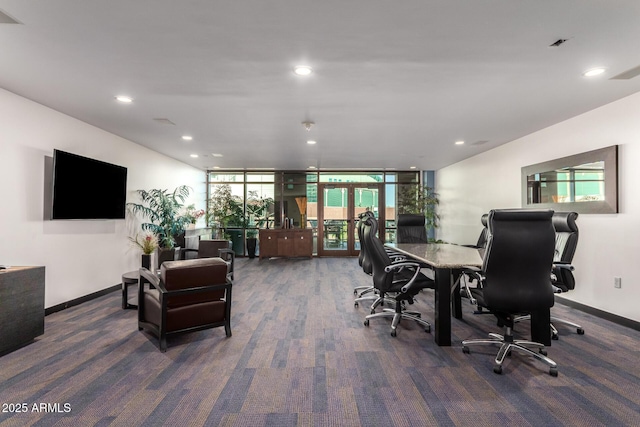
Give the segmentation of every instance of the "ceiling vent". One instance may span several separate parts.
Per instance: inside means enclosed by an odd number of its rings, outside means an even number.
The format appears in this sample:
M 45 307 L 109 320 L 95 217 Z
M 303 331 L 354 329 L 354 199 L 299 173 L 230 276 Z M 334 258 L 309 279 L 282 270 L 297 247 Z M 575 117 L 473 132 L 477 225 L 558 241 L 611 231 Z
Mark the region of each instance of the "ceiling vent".
M 0 24 L 20 24 L 20 22 L 11 17 L 7 14 L 0 10 Z
M 560 38 L 550 45 L 548 46 L 551 47 L 558 47 L 566 42 L 569 39 L 564 39 Z
M 626 80 L 634 78 L 640 75 L 640 66 L 631 69 L 610 78 L 612 80 Z
M 158 123 L 168 125 L 175 125 L 175 123 L 170 120 L 166 118 L 154 118 L 153 120 Z

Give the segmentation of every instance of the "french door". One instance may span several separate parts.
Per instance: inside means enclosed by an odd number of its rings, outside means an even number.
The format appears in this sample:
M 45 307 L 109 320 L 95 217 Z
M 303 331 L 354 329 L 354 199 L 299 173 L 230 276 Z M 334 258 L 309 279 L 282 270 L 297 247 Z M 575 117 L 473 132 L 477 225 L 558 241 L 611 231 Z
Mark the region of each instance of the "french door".
M 359 238 L 357 234 L 358 214 L 368 210 L 374 212 L 376 217 L 384 225 L 384 209 L 380 209 L 380 200 L 384 200 L 383 196 L 384 186 L 380 184 L 340 183 L 331 184 L 318 184 L 318 213 L 317 248 L 319 256 L 354 256 L 358 255 L 360 248 Z

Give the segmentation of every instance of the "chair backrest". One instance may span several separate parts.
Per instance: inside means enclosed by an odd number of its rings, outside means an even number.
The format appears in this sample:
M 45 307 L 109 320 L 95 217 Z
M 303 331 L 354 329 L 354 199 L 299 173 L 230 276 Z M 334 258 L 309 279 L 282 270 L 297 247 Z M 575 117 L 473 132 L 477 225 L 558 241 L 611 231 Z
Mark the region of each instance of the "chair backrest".
M 362 229 L 361 234 L 362 238 L 361 242 L 362 264 L 363 271 L 367 274 L 372 274 L 372 266 L 370 253 L 370 243 L 366 239 L 367 234 L 371 233 L 372 222 L 366 220 L 370 219 L 369 218 L 373 219 L 377 226 L 377 222 L 373 215 L 366 215 L 361 219 Z M 376 232 L 374 230 L 374 238 Z
M 552 222 L 553 211 L 499 210 L 492 210 L 488 217 L 489 238 L 486 249 L 483 266 L 483 271 L 486 279 L 483 296 L 487 306 L 491 311 L 507 313 L 524 313 L 553 307 L 554 301 L 550 273 L 552 267 L 555 242 L 555 233 Z
M 372 217 L 365 218 L 364 237 L 364 241 L 367 248 L 367 255 L 370 260 L 374 287 L 382 291 L 390 289 L 393 283 L 393 275 L 386 272 L 384 268 L 392 263 L 382 243 L 377 236 L 378 227 L 378 223 L 376 219 Z
M 358 239 L 360 243 L 360 250 L 358 260 L 360 266 L 363 266 L 364 261 L 366 257 L 366 249 L 364 243 L 363 230 L 364 232 L 364 218 L 367 216 L 374 217 L 374 213 L 370 211 L 366 211 L 358 215 L 359 220 L 357 225 Z
M 481 222 L 483 226 L 483 228 L 479 236 L 478 240 L 476 244 L 476 248 L 481 249 L 481 248 L 485 248 L 488 238 L 488 214 L 483 214 L 481 217 Z
M 220 257 L 219 249 L 231 249 L 231 242 L 227 240 L 221 239 L 201 239 L 198 244 L 198 258 L 211 258 Z
M 161 268 L 161 279 L 165 287 L 168 291 L 185 289 L 226 283 L 227 277 L 227 264 L 220 258 L 203 258 L 198 259 L 175 261 L 168 261 L 164 263 Z M 207 301 L 218 300 L 224 297 L 224 290 L 216 290 L 208 292 L 203 292 L 191 295 L 182 295 L 170 297 L 167 303 L 169 308 L 194 304 Z
M 555 229 L 556 235 L 554 262 L 571 264 L 577 247 L 579 232 L 576 222 L 578 215 L 576 212 L 555 212 L 553 216 L 553 224 Z M 555 276 L 554 284 L 564 292 L 575 288 L 575 277 L 570 269 L 554 268 L 553 272 Z
M 396 239 L 397 243 L 427 243 L 428 241 L 425 225 L 425 216 L 422 214 L 399 214 L 397 220 L 397 228 Z
M 553 223 L 556 235 L 556 242 L 554 260 L 556 262 L 571 263 L 575 253 L 578 241 L 579 231 L 576 222 L 578 215 L 576 212 L 555 212 L 553 216 Z

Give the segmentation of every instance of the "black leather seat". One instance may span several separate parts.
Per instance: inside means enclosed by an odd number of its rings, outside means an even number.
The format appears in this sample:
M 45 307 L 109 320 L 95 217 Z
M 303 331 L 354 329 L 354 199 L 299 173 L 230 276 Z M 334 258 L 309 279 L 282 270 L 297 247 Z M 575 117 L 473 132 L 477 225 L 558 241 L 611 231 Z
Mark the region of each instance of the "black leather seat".
M 392 317 L 391 335 L 396 337 L 398 325 L 402 319 L 412 320 L 424 326 L 426 332 L 430 332 L 430 323 L 422 319 L 418 313 L 405 311 L 402 303 L 412 304 L 416 295 L 424 288 L 435 288 L 435 282 L 421 273 L 419 263 L 407 261 L 393 262 L 381 241 L 376 236 L 378 228 L 378 224 L 375 218 L 369 217 L 365 219 L 364 240 L 367 247 L 367 255 L 371 258 L 373 284 L 383 301 L 387 294 L 393 294 L 393 300 L 395 304 L 395 309 L 384 308 L 382 312 L 367 315 L 363 324 L 368 327 L 370 319 L 382 317 Z
M 491 333 L 488 339 L 462 341 L 463 352 L 469 353 L 469 347 L 474 345 L 495 344 L 502 346 L 495 358 L 494 372 L 501 373 L 503 361 L 508 354 L 515 350 L 534 357 L 550 367 L 549 373 L 553 376 L 557 376 L 557 364 L 547 357 L 543 344 L 524 340 L 515 340 L 512 333 L 514 320 L 520 314 L 548 311 L 554 304 L 554 296 L 551 285 L 550 271 L 553 264 L 555 233 L 552 222 L 553 211 L 494 210 L 489 213 L 488 222 L 489 237 L 483 262 L 482 275 L 483 279 L 482 288 L 472 289 L 479 306 L 486 307 L 498 320 L 498 325 L 506 327 L 504 335 Z M 540 350 L 535 352 L 531 348 Z

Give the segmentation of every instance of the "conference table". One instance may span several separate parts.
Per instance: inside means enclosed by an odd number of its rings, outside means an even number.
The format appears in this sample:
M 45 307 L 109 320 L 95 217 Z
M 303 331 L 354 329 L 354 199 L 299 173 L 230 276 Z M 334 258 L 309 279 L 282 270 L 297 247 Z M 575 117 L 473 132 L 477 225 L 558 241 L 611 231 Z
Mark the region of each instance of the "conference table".
M 431 266 L 435 272 L 434 337 L 437 346 L 451 346 L 451 317 L 462 319 L 461 299 L 457 280 L 463 268 L 468 267 L 481 267 L 483 262 L 480 250 L 473 248 L 451 244 L 437 243 L 387 243 L 386 246 L 415 260 Z M 543 312 L 531 313 L 531 332 L 532 340 L 547 345 L 552 345 L 549 331 L 550 313 L 547 309 Z

